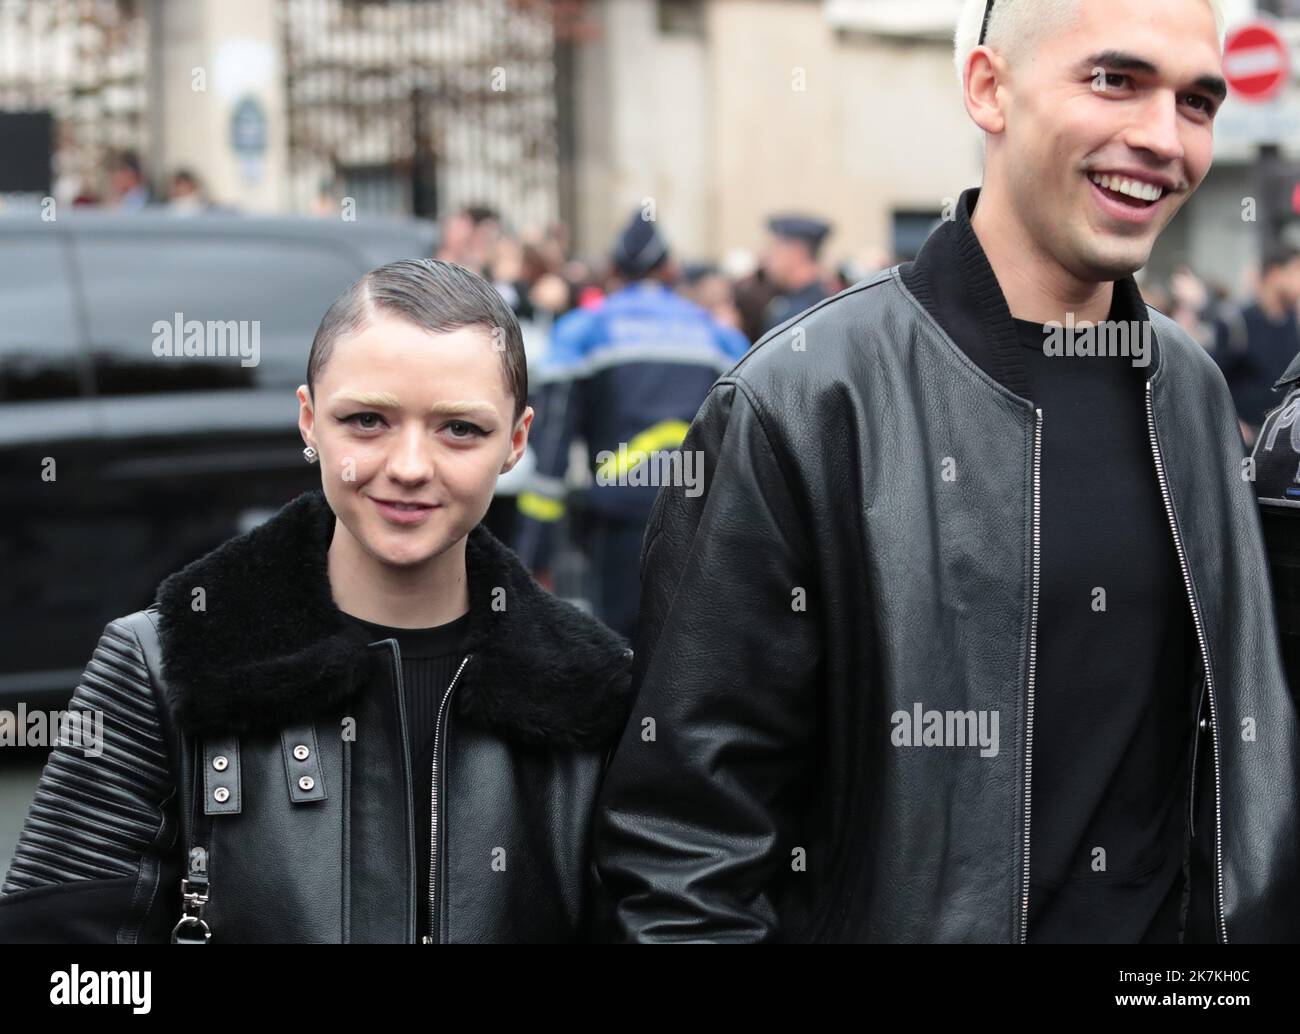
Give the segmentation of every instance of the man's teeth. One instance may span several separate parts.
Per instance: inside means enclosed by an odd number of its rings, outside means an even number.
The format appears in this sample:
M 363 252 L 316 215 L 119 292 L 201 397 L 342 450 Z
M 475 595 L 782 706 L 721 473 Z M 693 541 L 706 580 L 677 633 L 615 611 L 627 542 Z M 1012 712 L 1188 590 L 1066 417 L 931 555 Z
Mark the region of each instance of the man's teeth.
M 1093 173 L 1089 177 L 1101 187 L 1145 201 L 1152 202 L 1158 200 L 1164 193 L 1164 187 L 1120 177 Z

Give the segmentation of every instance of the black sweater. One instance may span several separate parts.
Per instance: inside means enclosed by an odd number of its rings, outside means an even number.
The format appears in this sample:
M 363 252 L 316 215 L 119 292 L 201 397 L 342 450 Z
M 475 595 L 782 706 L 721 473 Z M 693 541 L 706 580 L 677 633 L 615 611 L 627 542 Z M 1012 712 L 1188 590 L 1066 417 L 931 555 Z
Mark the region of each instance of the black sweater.
M 417 942 L 429 932 L 429 906 L 428 887 L 431 853 L 432 762 L 435 730 L 439 704 L 464 655 L 461 651 L 469 620 L 468 614 L 442 625 L 418 629 L 397 628 L 373 624 L 348 615 L 351 620 L 375 640 L 391 638 L 397 640 L 400 657 L 409 754 L 411 759 L 414 794 L 414 821 L 417 874 Z
M 1041 558 L 1038 685 L 1035 716 L 1029 940 L 1033 941 L 1176 942 L 1194 703 L 1187 662 L 1195 642 L 1173 540 L 1164 511 L 1145 422 L 1143 371 L 1123 357 L 1048 357 L 1043 352 L 1044 330 L 1040 324 L 1017 320 L 1032 401 L 1043 411 Z

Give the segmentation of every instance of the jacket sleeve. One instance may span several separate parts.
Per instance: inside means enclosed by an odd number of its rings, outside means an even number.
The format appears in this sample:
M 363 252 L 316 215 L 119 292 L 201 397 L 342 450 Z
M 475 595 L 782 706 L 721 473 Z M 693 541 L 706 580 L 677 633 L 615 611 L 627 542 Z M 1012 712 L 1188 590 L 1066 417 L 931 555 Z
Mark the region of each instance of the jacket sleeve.
M 817 730 L 820 649 L 807 514 L 801 511 L 758 412 L 741 385 L 725 378 L 714 385 L 681 448 L 702 453 L 705 476 L 701 491 L 666 485 L 656 498 L 641 554 L 642 596 L 633 674 L 636 703 L 606 777 L 594 819 L 597 868 L 612 900 L 620 939 L 636 941 L 761 941 L 780 937 L 777 905 L 784 881 L 792 879 L 811 745 Z
M 78 744 L 52 746 L 0 892 L 0 942 L 108 943 L 165 942 L 180 911 L 176 826 L 175 782 L 148 663 L 134 624 L 143 614 L 113 621 L 105 628 L 66 710 L 90 717 L 81 724 L 91 730 Z

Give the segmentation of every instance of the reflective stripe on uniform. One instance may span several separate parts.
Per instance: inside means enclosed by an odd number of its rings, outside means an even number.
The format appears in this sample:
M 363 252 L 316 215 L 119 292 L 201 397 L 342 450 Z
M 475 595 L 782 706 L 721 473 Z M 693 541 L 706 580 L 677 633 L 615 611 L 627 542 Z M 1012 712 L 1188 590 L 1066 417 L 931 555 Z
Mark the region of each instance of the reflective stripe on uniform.
M 519 511 L 526 516 L 543 522 L 554 522 L 564 516 L 566 510 L 565 503 L 560 500 L 547 497 L 533 491 L 525 491 L 520 493 L 517 499 L 517 506 Z
M 621 447 L 617 453 L 613 453 L 597 467 L 596 476 L 598 483 L 605 484 L 611 483 L 648 458 L 649 453 L 675 449 L 680 446 L 689 428 L 689 424 L 681 420 L 664 420 L 634 436 L 625 448 Z

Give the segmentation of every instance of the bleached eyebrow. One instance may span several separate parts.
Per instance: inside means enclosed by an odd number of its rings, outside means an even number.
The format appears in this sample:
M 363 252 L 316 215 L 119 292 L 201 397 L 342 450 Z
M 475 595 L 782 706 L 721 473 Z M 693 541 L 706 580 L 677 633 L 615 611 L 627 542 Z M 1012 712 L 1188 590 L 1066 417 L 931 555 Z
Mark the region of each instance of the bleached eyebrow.
M 333 401 L 346 402 L 351 402 L 362 405 L 368 405 L 383 408 L 398 408 L 401 404 L 396 396 L 387 392 L 362 391 L 358 392 L 343 390 L 333 395 Z
M 470 400 L 450 400 L 438 403 L 430 408 L 429 414 L 455 418 L 459 417 L 474 416 L 482 420 L 494 419 L 498 413 L 490 403 Z M 334 402 L 349 402 L 360 405 L 378 408 L 395 409 L 400 408 L 400 399 L 390 392 L 352 391 L 344 389 L 338 392 L 330 400 Z
M 480 419 L 489 420 L 497 416 L 496 409 L 490 404 L 486 402 L 466 401 L 448 401 L 436 405 L 431 408 L 431 413 L 453 417 L 470 416 L 476 416 Z

